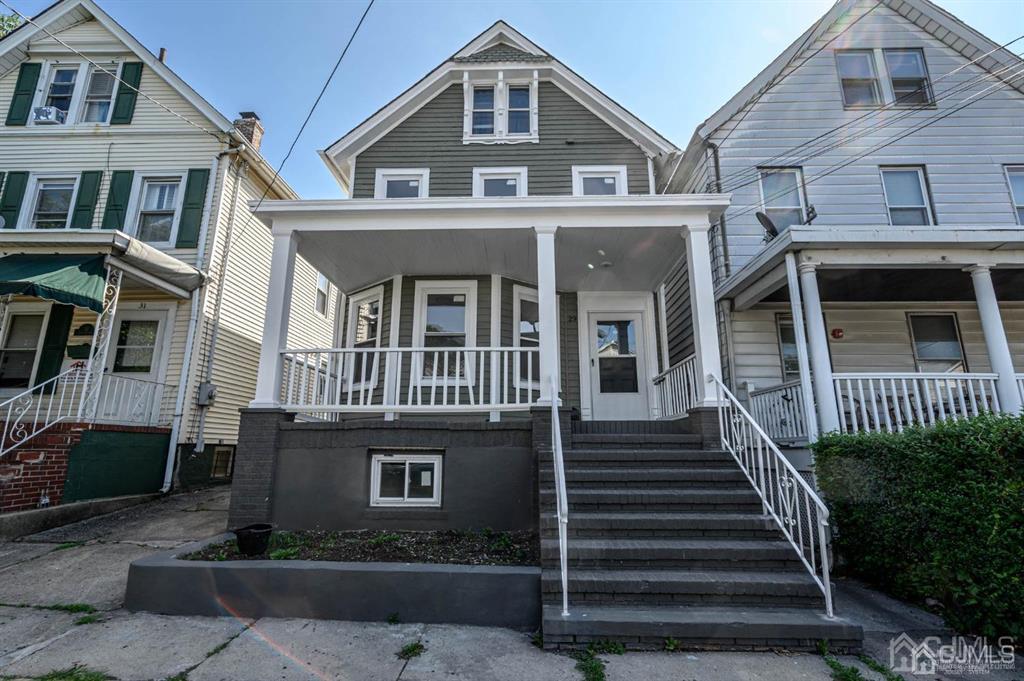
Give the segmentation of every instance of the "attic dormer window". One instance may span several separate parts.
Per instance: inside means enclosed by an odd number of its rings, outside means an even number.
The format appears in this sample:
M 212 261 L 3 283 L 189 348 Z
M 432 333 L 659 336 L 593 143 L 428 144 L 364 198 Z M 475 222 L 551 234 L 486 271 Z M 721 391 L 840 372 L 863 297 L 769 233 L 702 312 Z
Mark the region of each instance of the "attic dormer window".
M 498 71 L 495 79 L 471 78 L 469 72 L 465 72 L 463 80 L 465 93 L 464 130 L 463 143 L 510 143 L 539 141 L 538 120 L 538 91 L 537 72 L 532 70 L 525 73 Z

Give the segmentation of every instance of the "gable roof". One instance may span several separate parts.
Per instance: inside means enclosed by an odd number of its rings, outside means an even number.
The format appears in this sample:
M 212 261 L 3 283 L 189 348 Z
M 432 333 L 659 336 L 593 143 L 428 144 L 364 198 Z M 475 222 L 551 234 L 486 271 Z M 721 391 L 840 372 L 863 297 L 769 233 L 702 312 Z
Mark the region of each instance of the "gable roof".
M 353 162 L 356 156 L 451 85 L 462 81 L 462 73 L 476 69 L 520 68 L 534 64 L 541 78 L 550 80 L 617 131 L 632 141 L 652 158 L 679 152 L 674 144 L 504 21 L 497 21 L 436 68 L 320 153 L 321 157 L 344 189 L 349 190 L 352 178 Z
M 233 123 L 200 95 L 188 84 L 92 0 L 58 0 L 0 39 L 0 76 L 6 75 L 30 57 L 28 47 L 31 41 L 59 33 L 79 24 L 95 20 L 128 48 L 145 66 L 162 79 L 206 118 L 217 130 L 225 135 L 225 143 L 230 139 L 243 146 L 248 160 L 257 166 L 257 171 L 268 180 L 274 173 L 274 169 L 248 142 L 234 127 Z M 296 192 L 279 176 L 274 184 L 284 197 L 297 197 Z

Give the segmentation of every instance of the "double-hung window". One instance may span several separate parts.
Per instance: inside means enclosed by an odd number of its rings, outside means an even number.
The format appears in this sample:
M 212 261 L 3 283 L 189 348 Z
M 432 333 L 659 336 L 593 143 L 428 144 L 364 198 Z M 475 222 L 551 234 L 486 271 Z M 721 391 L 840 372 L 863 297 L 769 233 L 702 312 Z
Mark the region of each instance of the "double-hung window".
M 882 104 L 882 94 L 875 66 L 873 50 L 844 50 L 835 52 L 844 105 L 848 107 L 875 106 Z
M 316 313 L 327 318 L 328 312 L 330 294 L 330 283 L 328 279 L 324 274 L 317 272 L 316 277 L 316 284 L 314 306 Z
M 375 199 L 425 198 L 429 196 L 429 169 L 413 169 L 377 168 L 375 175 L 375 190 L 374 195 Z
M 423 354 L 422 361 L 423 376 L 445 376 L 445 367 L 449 377 L 465 378 L 472 372 L 472 365 L 466 367 L 466 358 L 453 351 L 474 346 L 476 335 L 476 312 L 477 282 L 473 280 L 456 280 L 452 281 L 416 281 L 414 327 L 416 335 L 416 344 L 427 349 Z
M 149 243 L 168 244 L 172 243 L 176 225 L 181 181 L 181 177 L 171 177 L 167 178 L 143 178 L 141 188 L 137 221 L 136 236 L 141 240 Z
M 117 68 L 116 64 L 110 64 L 102 67 L 93 67 L 90 73 L 81 116 L 83 122 L 96 123 L 106 123 L 109 118 L 114 94 Z
M 507 131 L 508 135 L 528 135 L 531 131 L 531 91 L 529 86 L 508 86 Z
M 379 348 L 381 341 L 381 321 L 383 294 L 383 286 L 378 286 L 350 297 L 347 330 L 348 346 L 355 349 L 366 349 Z M 380 366 L 379 353 L 365 352 L 352 353 L 352 359 L 346 368 L 352 383 L 359 384 L 369 380 L 375 386 Z M 371 359 L 367 362 L 368 355 Z
M 60 123 L 65 123 L 73 103 L 76 84 L 80 68 L 78 64 L 66 66 L 56 66 L 51 69 L 43 106 L 52 107 L 58 110 L 58 119 Z
M 473 197 L 518 197 L 527 195 L 527 167 L 514 167 L 512 168 L 473 168 Z
M 1010 188 L 1011 199 L 1017 218 L 1018 224 L 1024 225 L 1024 166 L 1008 166 L 1006 169 L 1007 180 Z
M 916 367 L 918 372 L 959 373 L 967 370 L 956 315 L 952 313 L 929 314 L 909 313 L 908 318 Z
M 472 130 L 472 135 L 493 135 L 495 131 L 495 90 L 494 86 L 484 87 L 473 87 Z
M 934 223 L 923 168 L 919 167 L 883 167 L 881 170 L 884 194 L 891 224 L 895 226 L 910 225 L 930 225 Z
M 531 352 L 522 352 L 518 354 L 518 379 L 527 383 L 538 385 L 540 380 L 539 354 L 531 350 L 540 346 L 539 329 L 539 311 L 538 298 L 536 290 L 516 285 L 513 289 L 513 346 L 530 349 Z
M 34 200 L 30 226 L 36 229 L 61 229 L 67 227 L 75 193 L 76 179 L 72 177 L 66 178 L 41 178 L 36 180 Z
M 760 172 L 760 184 L 764 211 L 779 230 L 804 222 L 806 205 L 801 170 L 797 168 L 762 168 Z
M 928 104 L 932 102 L 932 94 L 923 52 L 919 49 L 884 49 L 883 53 L 893 94 L 894 103 L 900 105 L 915 105 Z
M 442 454 L 374 453 L 371 458 L 371 506 L 441 506 Z
M 0 389 L 9 388 L 27 388 L 31 386 L 35 374 L 42 344 L 47 315 L 45 309 L 33 306 L 21 308 L 12 305 L 8 309 L 2 333 L 2 344 L 0 344 Z
M 783 382 L 797 381 L 800 377 L 799 365 L 793 318 L 788 315 L 776 315 L 776 322 Z
M 482 81 L 470 81 L 467 75 L 464 103 L 463 143 L 506 143 L 538 142 L 537 92 L 538 88 L 536 81 L 508 80 L 499 76 L 498 80 Z
M 572 178 L 573 194 L 579 196 L 620 195 L 628 194 L 626 166 L 572 166 Z

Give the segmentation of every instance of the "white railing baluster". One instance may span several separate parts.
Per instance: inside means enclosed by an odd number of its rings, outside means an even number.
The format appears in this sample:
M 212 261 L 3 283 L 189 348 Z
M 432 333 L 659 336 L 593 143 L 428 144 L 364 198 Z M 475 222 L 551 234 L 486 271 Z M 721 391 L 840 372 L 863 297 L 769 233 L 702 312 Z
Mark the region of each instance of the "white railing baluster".
M 696 381 L 696 360 L 695 355 L 691 355 L 657 375 L 652 381 L 659 391 L 662 418 L 678 418 L 686 415 L 696 402 L 697 388 Z

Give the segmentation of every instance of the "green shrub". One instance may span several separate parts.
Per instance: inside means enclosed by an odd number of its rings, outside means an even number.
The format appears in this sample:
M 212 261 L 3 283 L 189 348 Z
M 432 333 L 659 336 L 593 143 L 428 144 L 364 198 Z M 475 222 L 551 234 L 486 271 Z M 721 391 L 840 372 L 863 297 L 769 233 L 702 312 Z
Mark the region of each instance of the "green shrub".
M 966 634 L 1024 637 L 1024 466 L 1024 417 L 984 415 L 972 419 L 946 422 L 930 428 L 913 428 L 898 434 L 826 435 L 814 445 L 819 484 L 830 507 L 836 551 L 845 562 L 844 570 L 884 589 L 898 597 L 919 602 L 932 598 L 941 604 L 948 624 Z

